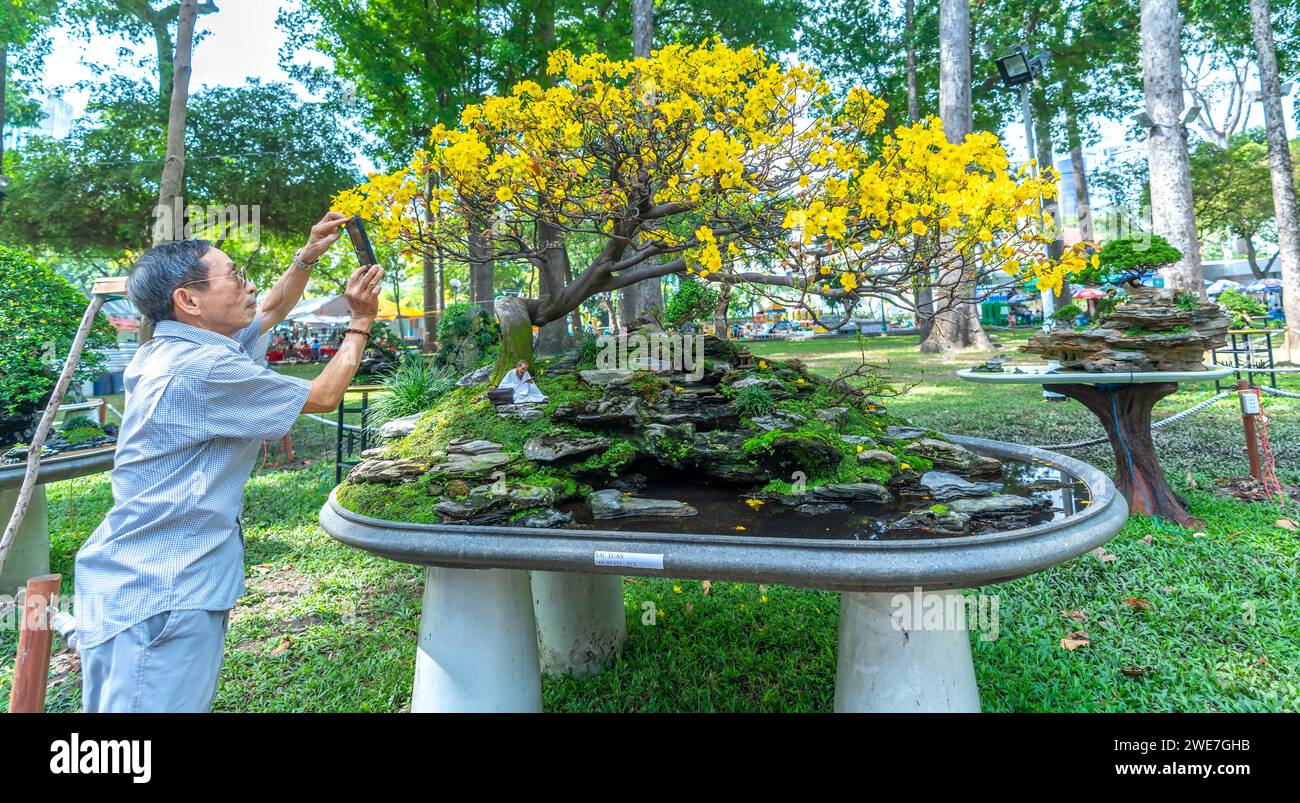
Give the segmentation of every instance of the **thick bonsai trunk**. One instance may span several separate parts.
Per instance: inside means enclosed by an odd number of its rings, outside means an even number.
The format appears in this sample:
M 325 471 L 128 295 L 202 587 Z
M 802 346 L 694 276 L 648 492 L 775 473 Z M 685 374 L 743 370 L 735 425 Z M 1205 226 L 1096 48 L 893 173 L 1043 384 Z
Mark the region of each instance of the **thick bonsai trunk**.
M 719 300 L 714 310 L 713 315 L 714 336 L 723 339 L 729 339 L 728 314 L 730 298 L 732 288 L 730 284 L 723 283 L 719 289 Z
M 539 266 L 540 294 L 541 305 L 546 306 L 563 292 L 569 272 L 567 254 L 564 247 L 562 232 L 543 221 L 539 221 L 537 229 L 538 244 L 543 250 L 544 264 Z M 540 327 L 536 352 L 541 356 L 554 356 L 571 348 L 573 342 L 567 330 L 568 315 L 562 315 Z
M 490 387 L 496 387 L 507 372 L 522 360 L 532 365 L 533 357 L 533 324 L 524 299 L 508 296 L 495 301 L 495 313 L 501 327 L 501 345 L 499 355 L 493 367 L 489 382 Z
M 1158 461 L 1152 439 L 1151 421 L 1153 407 L 1160 399 L 1177 391 L 1177 383 L 1139 383 L 1124 386 L 1108 391 L 1091 384 L 1068 384 L 1047 386 L 1053 390 L 1080 401 L 1102 422 L 1110 441 L 1117 466 L 1115 478 L 1116 487 L 1129 502 L 1131 513 L 1166 518 L 1190 529 L 1201 529 L 1205 524 L 1187 512 L 1182 502 L 1170 488 Z

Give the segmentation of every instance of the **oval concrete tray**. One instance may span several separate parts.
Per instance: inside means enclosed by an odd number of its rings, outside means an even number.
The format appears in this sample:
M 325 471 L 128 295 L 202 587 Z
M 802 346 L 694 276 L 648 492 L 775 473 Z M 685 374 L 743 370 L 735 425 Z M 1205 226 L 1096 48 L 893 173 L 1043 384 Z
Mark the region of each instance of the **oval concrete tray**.
M 37 480 L 39 484 L 59 481 L 110 470 L 114 466 L 115 446 L 106 446 L 93 449 L 62 454 L 43 459 L 40 464 Z M 26 470 L 26 461 L 18 464 L 0 467 L 0 490 L 20 487 Z
M 1034 448 L 983 439 L 951 437 L 954 442 L 991 456 L 1044 463 L 1079 478 L 1087 485 L 1092 502 L 1086 510 L 1063 519 L 1016 530 L 974 536 L 898 541 L 867 541 L 589 530 L 418 524 L 373 519 L 342 508 L 333 491 L 319 514 L 324 530 L 343 543 L 398 562 L 455 568 L 507 568 L 748 582 L 770 582 L 824 589 L 852 591 L 906 591 L 918 587 L 934 590 L 970 587 L 1024 576 L 1081 555 L 1110 540 L 1126 522 L 1129 506 L 1106 475 L 1082 461 Z

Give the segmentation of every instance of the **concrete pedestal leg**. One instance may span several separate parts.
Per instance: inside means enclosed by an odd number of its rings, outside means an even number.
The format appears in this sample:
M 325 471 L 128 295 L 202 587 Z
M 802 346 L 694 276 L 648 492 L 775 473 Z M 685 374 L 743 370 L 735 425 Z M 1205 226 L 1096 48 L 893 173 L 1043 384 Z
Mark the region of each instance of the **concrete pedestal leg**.
M 429 567 L 426 575 L 412 701 L 412 712 L 538 712 L 542 709 L 535 622 L 527 572 L 520 570 L 478 570 Z
M 533 571 L 532 586 L 541 669 L 547 674 L 558 675 L 570 671 L 576 676 L 595 674 L 602 670 L 626 641 L 627 629 L 621 578 L 617 576 L 562 572 Z
M 25 587 L 29 578 L 50 573 L 49 555 L 50 547 L 45 489 L 43 485 L 36 485 L 23 521 L 16 533 L 2 571 L 0 571 L 0 594 L 14 595 L 17 589 Z M 18 488 L 0 490 L 0 532 L 7 525 L 17 502 Z
M 923 611 L 916 611 L 917 594 L 843 592 L 841 598 L 838 663 L 834 706 L 837 712 L 978 712 L 980 708 L 967 630 L 961 618 L 941 617 L 940 628 L 923 626 Z M 944 601 L 944 611 L 964 610 L 960 593 L 931 592 L 920 595 L 926 607 Z M 895 598 L 908 597 L 907 615 L 898 615 Z

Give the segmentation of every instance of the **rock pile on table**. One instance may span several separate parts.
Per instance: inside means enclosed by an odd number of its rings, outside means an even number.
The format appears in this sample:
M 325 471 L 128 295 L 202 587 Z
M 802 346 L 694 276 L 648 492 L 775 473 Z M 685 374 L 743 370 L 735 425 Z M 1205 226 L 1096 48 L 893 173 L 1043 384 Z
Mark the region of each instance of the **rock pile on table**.
M 1230 319 L 1217 304 L 1162 288 L 1137 288 L 1130 291 L 1128 299 L 1098 323 L 1081 330 L 1062 326 L 1050 332 L 1041 332 L 1032 336 L 1021 350 L 1060 362 L 1062 370 L 1101 372 L 1203 371 L 1205 352 L 1224 346 Z
M 674 368 L 664 360 L 643 360 L 652 370 L 613 369 L 581 364 L 576 354 L 536 365 L 535 377 L 550 401 L 541 405 L 494 405 L 486 398 L 487 374 L 481 370 L 465 377 L 429 411 L 385 424 L 383 446 L 367 451 L 339 491 L 338 499 L 349 508 L 374 517 L 435 523 L 548 527 L 574 525 L 574 512 L 595 523 L 639 518 L 696 516 L 696 508 L 684 501 L 641 496 L 657 480 L 680 483 L 683 477 L 736 489 L 737 499 L 751 499 L 759 517 L 766 502 L 812 516 L 861 507 L 882 514 L 901 500 L 923 505 L 935 500 L 1002 499 L 945 519 L 939 526 L 974 526 L 1000 509 L 1009 515 L 1020 509 L 996 493 L 1002 486 L 983 481 L 1001 476 L 1001 464 L 888 414 L 879 400 L 814 374 L 796 361 L 758 360 L 741 369 L 733 345 L 710 337 L 706 342 L 706 363 L 694 372 Z

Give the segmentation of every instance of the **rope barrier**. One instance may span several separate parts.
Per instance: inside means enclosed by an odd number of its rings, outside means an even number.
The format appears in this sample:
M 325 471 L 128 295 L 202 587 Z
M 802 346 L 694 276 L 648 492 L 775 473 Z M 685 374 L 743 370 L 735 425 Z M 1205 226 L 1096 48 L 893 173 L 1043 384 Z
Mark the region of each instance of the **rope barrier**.
M 1300 393 L 1295 393 L 1266 386 L 1259 386 L 1258 389 L 1264 392 L 1274 395 L 1282 397 L 1300 399 Z
M 1224 391 L 1185 410 L 1165 418 L 1152 424 L 1153 430 L 1169 425 L 1198 412 L 1218 402 L 1235 395 L 1235 391 Z M 1105 436 L 1101 437 L 1069 443 L 1046 445 L 1039 445 L 1034 447 L 1049 450 L 1061 450 L 1079 448 L 1108 442 L 1109 438 Z
M 302 413 L 303 416 L 327 425 L 333 427 L 338 427 L 338 421 L 328 419 L 312 414 L 308 414 Z M 361 431 L 361 427 L 357 425 L 344 423 L 343 429 L 357 432 Z

